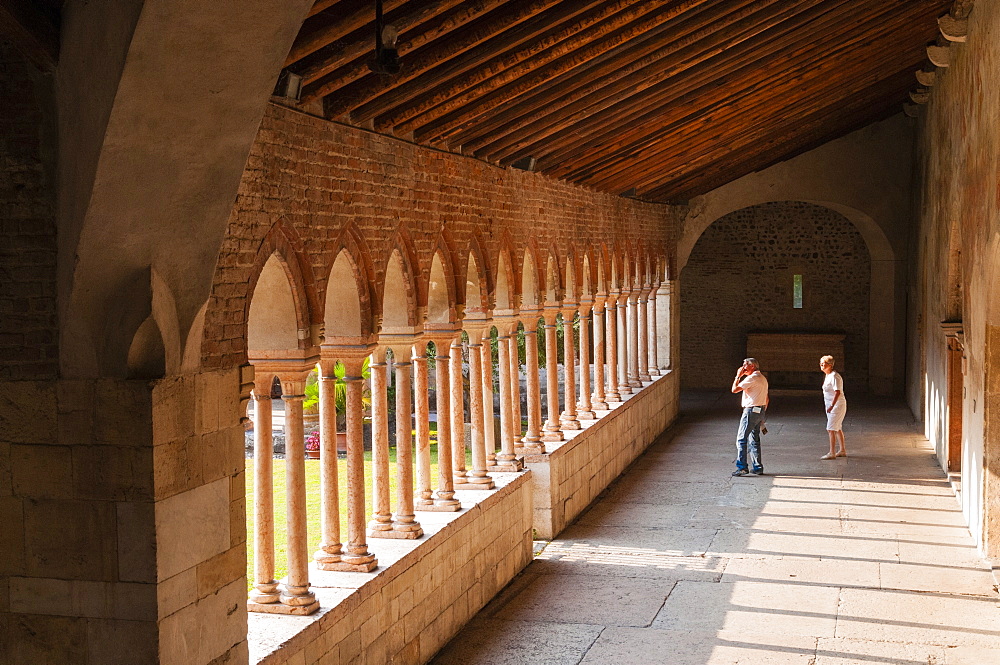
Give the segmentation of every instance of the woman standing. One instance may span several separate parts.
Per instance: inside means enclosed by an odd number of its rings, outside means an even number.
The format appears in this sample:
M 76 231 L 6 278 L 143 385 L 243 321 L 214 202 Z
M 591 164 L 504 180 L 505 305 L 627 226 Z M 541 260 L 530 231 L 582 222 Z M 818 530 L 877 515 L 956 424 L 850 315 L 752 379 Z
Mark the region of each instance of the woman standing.
M 847 457 L 846 446 L 842 425 L 846 414 L 847 406 L 843 390 L 843 379 L 834 369 L 834 357 L 827 355 L 820 358 L 820 368 L 826 375 L 822 388 L 827 415 L 827 424 L 826 428 L 829 436 L 829 452 L 820 458 L 824 460 L 829 460 L 838 457 Z M 836 448 L 839 439 L 839 449 Z

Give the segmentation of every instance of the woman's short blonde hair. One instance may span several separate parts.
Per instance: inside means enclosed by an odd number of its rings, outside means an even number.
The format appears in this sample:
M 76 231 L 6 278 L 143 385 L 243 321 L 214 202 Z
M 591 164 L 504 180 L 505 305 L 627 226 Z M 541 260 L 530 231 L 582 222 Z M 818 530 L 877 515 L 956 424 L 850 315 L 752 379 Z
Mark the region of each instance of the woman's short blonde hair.
M 820 362 L 823 363 L 829 363 L 830 366 L 834 366 L 834 357 L 830 355 L 826 355 L 822 357 L 821 356 Z

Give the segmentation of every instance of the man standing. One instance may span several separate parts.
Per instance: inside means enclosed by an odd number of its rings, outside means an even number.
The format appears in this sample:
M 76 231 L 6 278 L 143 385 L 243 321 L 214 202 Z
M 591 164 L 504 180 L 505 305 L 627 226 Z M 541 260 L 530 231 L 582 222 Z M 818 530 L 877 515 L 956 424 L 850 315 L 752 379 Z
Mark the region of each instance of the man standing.
M 760 442 L 761 428 L 769 401 L 768 392 L 768 380 L 760 373 L 757 359 L 747 357 L 737 372 L 731 389 L 733 394 L 742 392 L 742 404 L 743 410 L 738 432 L 736 469 L 731 476 L 744 476 L 750 473 L 754 475 L 763 475 L 763 469 Z M 750 464 L 748 468 L 748 438 L 749 440 L 749 457 Z

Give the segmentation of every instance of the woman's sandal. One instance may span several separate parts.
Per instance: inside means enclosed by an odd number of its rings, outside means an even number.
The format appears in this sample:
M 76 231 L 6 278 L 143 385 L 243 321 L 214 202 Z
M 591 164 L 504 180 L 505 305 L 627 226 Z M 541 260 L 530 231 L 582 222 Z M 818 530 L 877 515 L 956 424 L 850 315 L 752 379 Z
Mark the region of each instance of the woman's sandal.
M 827 453 L 820 458 L 822 460 L 830 460 L 835 459 L 836 455 L 831 453 Z

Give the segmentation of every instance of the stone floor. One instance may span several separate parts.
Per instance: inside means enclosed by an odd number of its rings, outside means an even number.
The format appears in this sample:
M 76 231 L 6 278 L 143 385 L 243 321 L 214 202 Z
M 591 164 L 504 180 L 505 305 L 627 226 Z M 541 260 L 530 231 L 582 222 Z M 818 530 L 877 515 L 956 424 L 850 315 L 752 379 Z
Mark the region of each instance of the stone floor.
M 908 412 L 900 403 L 851 403 L 845 427 L 849 458 L 820 462 L 827 447 L 820 397 L 774 397 L 764 444 L 765 476 L 730 478 L 739 398 L 726 394 L 685 396 L 681 423 L 655 444 L 556 541 L 537 544 L 538 558 L 434 659 L 435 665 L 608 663 L 694 665 L 758 663 L 832 665 L 859 663 L 1000 665 L 1000 604 L 989 567 L 976 553 L 952 490 Z

